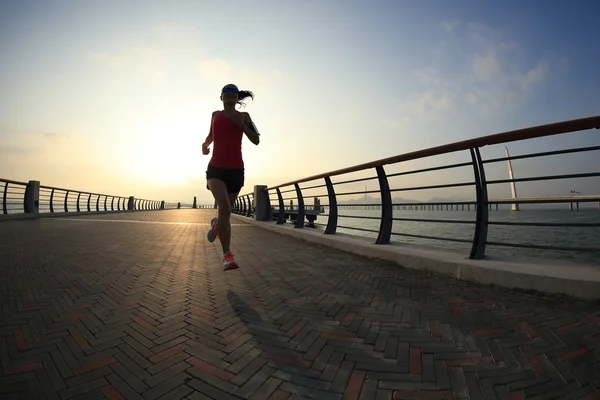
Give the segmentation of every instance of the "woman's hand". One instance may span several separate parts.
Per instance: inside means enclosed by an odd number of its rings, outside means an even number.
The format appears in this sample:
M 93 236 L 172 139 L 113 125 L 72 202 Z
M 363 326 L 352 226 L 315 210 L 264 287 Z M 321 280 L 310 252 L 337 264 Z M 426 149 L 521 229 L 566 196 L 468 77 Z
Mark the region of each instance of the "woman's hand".
M 202 152 L 204 155 L 208 155 L 210 152 L 210 151 L 207 144 L 205 143 L 203 143 L 202 146 Z

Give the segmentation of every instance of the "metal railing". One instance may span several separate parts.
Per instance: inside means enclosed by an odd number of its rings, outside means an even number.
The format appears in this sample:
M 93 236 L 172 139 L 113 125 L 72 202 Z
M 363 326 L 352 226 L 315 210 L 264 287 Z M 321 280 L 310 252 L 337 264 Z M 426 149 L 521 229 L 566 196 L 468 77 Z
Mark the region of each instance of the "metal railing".
M 136 198 L 132 196 L 123 196 L 111 195 L 40 185 L 36 191 L 33 182 L 22 182 L 0 178 L 1 202 L 2 215 L 34 214 L 34 207 L 40 214 L 109 212 L 128 211 L 137 211 L 167 209 L 194 208 L 193 204 L 177 202 L 178 203 Z
M 283 224 L 289 216 L 297 228 L 303 228 L 311 206 L 305 205 L 305 198 L 328 198 L 327 213 L 317 214 L 327 218 L 327 223 L 314 223 L 324 228 L 323 234 L 335 234 L 339 228 L 376 235 L 375 244 L 389 244 L 393 236 L 429 241 L 460 243 L 466 248 L 470 259 L 481 259 L 486 256 L 486 246 L 582 252 L 593 254 L 596 260 L 600 260 L 600 222 L 585 222 L 494 221 L 489 219 L 492 206 L 505 205 L 567 203 L 579 207 L 579 203 L 597 202 L 600 210 L 600 194 L 591 196 L 567 196 L 491 198 L 488 192 L 496 185 L 600 177 L 600 166 L 596 170 L 565 174 L 547 174 L 519 178 L 511 177 L 504 179 L 490 179 L 485 173 L 494 164 L 568 154 L 580 154 L 599 151 L 600 145 L 525 154 L 514 156 L 508 156 L 484 159 L 481 154 L 481 149 L 486 146 L 497 145 L 600 128 L 600 116 L 586 118 L 539 126 L 486 136 L 403 154 L 272 186 L 267 188 L 269 205 L 278 224 Z M 572 246 L 526 243 L 496 240 L 488 240 L 489 226 L 536 227 L 574 227 L 597 230 L 599 240 L 587 246 Z M 393 201 L 392 194 L 451 188 L 470 188 L 475 200 L 418 202 L 414 201 Z M 451 182 L 398 187 L 391 187 L 390 180 L 398 178 L 429 173 L 439 173 L 468 167 L 472 178 Z M 471 237 L 446 237 L 403 230 L 393 231 L 394 223 L 447 224 L 472 226 Z M 394 217 L 394 211 L 410 209 L 438 210 L 444 206 L 448 209 L 474 208 L 475 220 L 462 219 Z M 405 165 L 426 158 L 451 154 L 458 156 L 467 154 L 468 160 L 423 168 L 409 169 Z M 233 212 L 250 217 L 254 214 L 254 193 L 248 193 L 239 197 L 234 204 Z M 341 204 L 340 197 L 376 195 L 379 199 L 378 204 L 352 203 Z M 341 226 L 337 221 L 342 218 L 349 220 L 378 220 L 380 227 L 374 229 L 363 226 Z M 377 181 L 377 189 L 368 190 L 335 191 L 338 186 L 368 182 Z M 361 207 L 381 210 L 380 216 L 342 214 L 342 210 Z M 335 182 L 331 179 L 366 171 L 374 171 L 374 176 L 346 179 Z M 395 173 L 386 172 L 387 166 L 398 166 L 406 169 Z M 285 202 L 295 200 L 297 204 L 293 213 Z M 322 190 L 317 194 L 306 194 L 315 190 Z

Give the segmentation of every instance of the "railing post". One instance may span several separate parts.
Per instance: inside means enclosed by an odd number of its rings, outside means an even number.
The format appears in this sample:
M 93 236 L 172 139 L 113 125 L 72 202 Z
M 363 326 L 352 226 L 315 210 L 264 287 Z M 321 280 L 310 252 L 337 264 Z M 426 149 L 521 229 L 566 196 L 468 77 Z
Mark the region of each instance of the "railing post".
M 30 180 L 27 185 L 25 190 L 24 201 L 24 212 L 29 214 L 38 215 L 39 213 L 39 200 L 40 182 L 36 181 Z
M 69 191 L 67 190 L 65 195 L 64 204 L 64 212 L 68 212 L 68 199 Z
M 469 258 L 472 259 L 481 259 L 485 257 L 485 251 L 487 240 L 488 226 L 489 218 L 487 184 L 484 168 L 479 149 L 470 149 L 474 172 L 476 195 L 476 220 L 473 243 Z
M 375 243 L 378 244 L 389 244 L 391 235 L 393 219 L 393 214 L 391 194 L 387 177 L 383 166 L 377 166 L 376 169 L 380 188 L 382 213 L 379 234 Z
M 90 202 L 92 194 L 90 193 L 88 197 L 87 204 L 87 210 L 88 212 L 92 211 L 90 209 Z
M 134 196 L 130 196 L 128 200 L 127 209 L 128 210 L 135 210 L 135 200 Z
M 337 226 L 338 218 L 338 212 L 337 201 L 335 191 L 331 180 L 328 175 L 325 179 L 328 195 L 329 209 L 329 213 L 327 225 L 324 234 L 335 234 Z
M 242 207 L 239 214 L 241 215 L 245 215 L 246 213 L 246 209 L 247 207 L 245 197 L 244 195 L 242 198 L 241 196 Z
M 285 206 L 282 194 L 279 188 L 276 188 L 276 190 L 278 198 L 279 208 L 279 212 L 277 222 L 276 224 L 281 224 L 285 223 Z
M 161 201 L 160 209 L 163 210 L 165 209 L 165 201 Z
M 7 201 L 8 188 L 9 184 L 8 182 L 5 182 L 5 184 L 3 192 L 3 214 L 8 214 Z
M 107 196 L 105 196 L 104 205 L 104 211 L 107 211 Z
M 193 208 L 196 209 L 197 207 L 197 198 L 198 197 L 194 196 L 193 204 Z
M 259 221 L 268 221 L 272 220 L 272 216 L 270 200 L 266 185 L 254 185 L 254 199 L 255 207 L 254 216 L 254 220 Z
M 77 197 L 77 201 L 76 208 L 77 212 L 80 212 L 80 201 L 81 193 L 80 191 Z
M 181 209 L 181 202 L 178 202 L 177 209 Z
M 100 196 L 98 193 L 96 203 L 96 211 L 98 212 L 100 211 L 99 204 L 100 200 Z
M 297 228 L 303 228 L 304 226 L 305 212 L 305 207 L 303 198 L 301 190 L 298 184 L 296 182 L 294 185 L 295 187 L 298 200 L 298 211 L 295 224 L 294 227 Z
M 53 203 L 54 191 L 56 189 L 52 189 L 51 191 L 50 200 L 50 212 L 53 213 L 54 211 Z
M 252 200 L 251 195 L 247 195 L 248 203 L 247 211 L 245 214 L 246 217 L 252 217 L 253 213 Z

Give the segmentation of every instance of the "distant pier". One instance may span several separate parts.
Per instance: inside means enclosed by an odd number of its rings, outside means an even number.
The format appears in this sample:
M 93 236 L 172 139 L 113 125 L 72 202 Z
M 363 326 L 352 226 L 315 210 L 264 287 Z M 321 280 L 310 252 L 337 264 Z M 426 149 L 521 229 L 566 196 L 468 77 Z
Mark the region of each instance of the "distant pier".
M 549 204 L 556 203 L 569 204 L 569 211 L 579 211 L 579 203 L 598 203 L 598 209 L 600 212 L 600 195 L 589 195 L 587 196 L 565 196 L 531 197 L 507 198 L 490 199 L 488 203 L 490 211 L 495 210 L 499 210 L 499 204 L 505 204 L 510 205 L 512 210 L 519 210 L 518 207 L 511 207 L 515 204 Z M 458 201 L 456 202 L 425 202 L 403 203 L 393 203 L 393 210 L 412 210 L 435 211 L 468 211 L 477 209 L 476 201 Z M 381 208 L 381 204 L 337 204 L 338 208 L 358 210 L 376 210 Z

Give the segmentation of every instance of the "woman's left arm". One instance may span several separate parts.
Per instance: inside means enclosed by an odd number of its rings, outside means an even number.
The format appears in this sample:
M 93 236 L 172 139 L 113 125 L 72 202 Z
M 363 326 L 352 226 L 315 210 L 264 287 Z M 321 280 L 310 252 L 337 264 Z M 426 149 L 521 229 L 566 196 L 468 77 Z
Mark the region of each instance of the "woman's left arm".
M 244 125 L 244 132 L 248 137 L 250 141 L 256 145 L 258 145 L 260 141 L 260 135 L 258 131 L 249 114 L 249 113 L 245 112 L 243 113 Z

